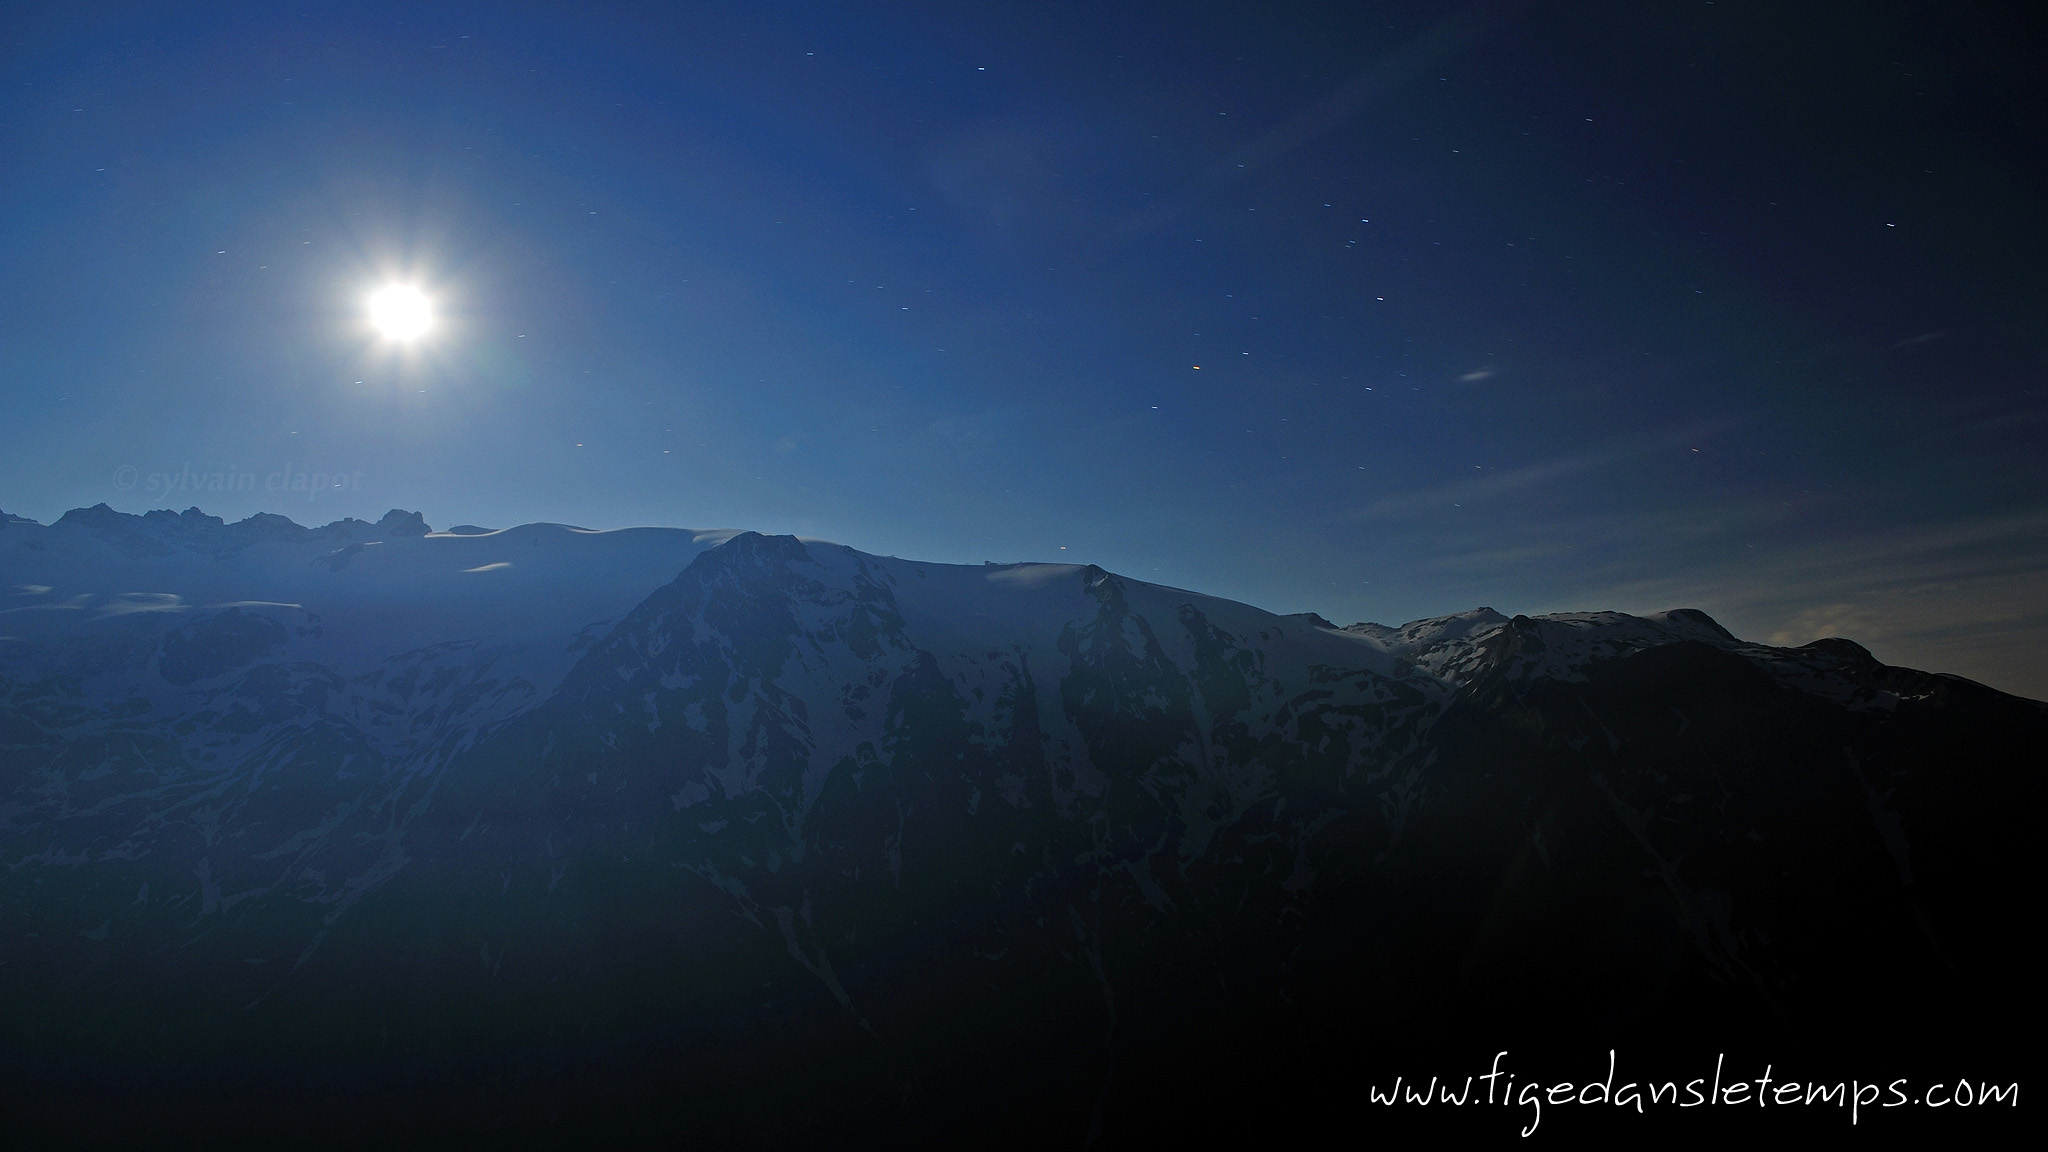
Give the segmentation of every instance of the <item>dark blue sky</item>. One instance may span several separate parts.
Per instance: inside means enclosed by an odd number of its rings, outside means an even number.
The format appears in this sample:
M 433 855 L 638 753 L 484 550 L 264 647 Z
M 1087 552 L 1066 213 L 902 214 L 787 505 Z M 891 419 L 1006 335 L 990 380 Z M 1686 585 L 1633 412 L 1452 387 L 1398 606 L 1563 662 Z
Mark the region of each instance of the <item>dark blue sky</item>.
M 0 508 L 46 521 L 79 504 L 286 513 L 304 524 L 416 508 L 432 523 L 732 526 L 822 536 L 872 551 L 945 561 L 1078 560 L 1275 609 L 1390 622 L 1488 604 L 1506 611 L 1704 607 L 1742 635 L 1791 643 L 1845 634 L 1890 659 L 2048 696 L 2048 389 L 2048 189 L 2039 19 L 2019 5 L 1681 2 L 1668 4 L 350 5 L 10 4 L 0 32 Z M 361 298 L 393 276 L 428 287 L 445 321 L 413 354 L 395 355 L 368 336 Z M 291 490 L 300 475 L 346 479 L 317 493 Z

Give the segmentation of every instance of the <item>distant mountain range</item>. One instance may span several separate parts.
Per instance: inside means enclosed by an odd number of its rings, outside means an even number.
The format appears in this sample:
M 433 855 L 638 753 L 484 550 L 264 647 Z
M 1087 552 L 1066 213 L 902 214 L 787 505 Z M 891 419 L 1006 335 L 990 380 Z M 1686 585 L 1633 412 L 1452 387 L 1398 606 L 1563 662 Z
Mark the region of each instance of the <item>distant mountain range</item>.
M 1364 1109 L 1364 1078 L 1482 1072 L 1495 1051 L 1699 1061 L 1723 1050 L 1883 1069 L 2016 1071 L 2034 1004 L 2033 856 L 2048 708 L 1956 677 L 1884 666 L 1847 639 L 1782 649 L 1738 640 L 1700 611 L 1505 616 L 1487 609 L 1393 627 L 1280 615 L 1075 564 L 939 565 L 747 532 L 526 526 L 436 533 L 414 512 L 307 529 L 279 516 L 127 515 L 99 505 L 45 525 L 0 513 L 0 1057 L 16 1132 L 43 1141 L 126 1132 L 256 1143 L 364 1145 L 1147 1147 L 1173 1140 L 1263 1141 Z

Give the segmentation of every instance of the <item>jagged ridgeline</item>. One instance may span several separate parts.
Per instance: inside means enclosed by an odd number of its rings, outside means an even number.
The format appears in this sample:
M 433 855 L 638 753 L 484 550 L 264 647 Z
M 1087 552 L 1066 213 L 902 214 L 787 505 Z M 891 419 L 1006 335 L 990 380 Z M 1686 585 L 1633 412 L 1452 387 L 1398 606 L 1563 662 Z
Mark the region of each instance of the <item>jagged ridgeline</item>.
M 307 529 L 280 517 L 128 516 L 99 506 L 46 525 L 0 517 L 0 1029 L 11 1126 L 44 1137 L 136 1130 L 259 1141 L 285 1132 L 398 1143 L 1150 1146 L 1168 1138 L 1280 1133 L 1354 1111 L 1374 1071 L 1470 1072 L 1499 1048 L 1580 1061 L 1609 1048 L 1687 1058 L 1724 1049 L 1823 1060 L 2013 1059 L 2030 1005 L 2028 844 L 2048 709 L 1957 678 L 1884 666 L 1844 639 L 1787 650 L 1739 641 L 1699 611 L 1508 618 L 1485 610 L 1393 628 L 1278 615 L 1077 565 L 927 565 L 793 537 L 658 529 L 594 532 L 554 524 L 432 533 L 416 513 Z

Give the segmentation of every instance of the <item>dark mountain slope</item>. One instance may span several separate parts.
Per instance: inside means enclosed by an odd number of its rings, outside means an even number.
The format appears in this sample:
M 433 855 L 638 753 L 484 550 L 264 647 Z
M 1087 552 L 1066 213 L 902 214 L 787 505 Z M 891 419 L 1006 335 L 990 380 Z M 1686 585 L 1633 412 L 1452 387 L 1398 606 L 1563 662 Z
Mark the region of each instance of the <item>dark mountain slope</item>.
M 1234 1133 L 1270 1140 L 1355 1112 L 1366 1076 L 1480 1070 L 1499 1047 L 1576 1062 L 1610 1047 L 1672 1061 L 1735 1048 L 1821 1064 L 1861 1059 L 1909 1076 L 1962 1052 L 2015 1073 L 2029 1007 L 2026 849 L 2048 709 L 1958 679 L 1884 667 L 1844 640 L 1789 651 L 1742 643 L 1698 612 L 1509 619 L 1486 611 L 1401 627 L 1339 629 L 1074 566 L 927 566 L 814 542 L 740 534 L 705 551 L 601 633 L 530 707 L 407 712 L 408 740 L 437 754 L 391 762 L 340 677 L 295 654 L 258 615 L 138 630 L 91 691 L 51 692 L 68 667 L 48 650 L 7 664 L 5 901 L 28 929 L 5 944 L 3 1036 L 24 1125 L 212 1131 L 253 1140 L 313 1125 L 341 1142 L 701 1146 L 1032 1144 L 1134 1147 Z M 272 703 L 239 721 L 269 752 L 213 770 L 196 738 L 227 723 L 159 705 L 123 711 L 104 686 L 128 668 Z M 131 760 L 219 778 L 209 791 L 90 792 Z M 277 880 L 221 886 L 262 864 Z M 1505 1132 L 1482 1111 L 1458 1123 Z M 460 683 L 463 656 L 435 665 Z

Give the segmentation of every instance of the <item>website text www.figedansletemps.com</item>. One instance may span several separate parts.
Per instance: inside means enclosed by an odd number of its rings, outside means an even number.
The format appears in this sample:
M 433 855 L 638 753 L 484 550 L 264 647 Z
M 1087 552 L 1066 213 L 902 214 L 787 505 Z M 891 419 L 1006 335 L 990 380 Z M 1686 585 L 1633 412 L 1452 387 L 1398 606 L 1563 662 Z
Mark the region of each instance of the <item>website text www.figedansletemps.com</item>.
M 1945 1109 L 2017 1108 L 2019 1100 L 2019 1082 L 1965 1077 L 1929 1082 L 1900 1078 L 1874 1081 L 1780 1077 L 1768 1061 L 1753 1075 L 1731 1070 L 1724 1054 L 1717 1054 L 1712 1067 L 1693 1078 L 1619 1079 L 1616 1052 L 1608 1051 L 1604 1078 L 1577 1082 L 1517 1078 L 1503 1050 L 1495 1056 L 1488 1072 L 1462 1078 L 1434 1076 L 1425 1081 L 1401 1077 L 1366 1085 L 1370 1105 L 1405 1108 L 1490 1106 L 1518 1110 L 1522 1136 L 1533 1136 L 1548 1110 L 1563 1107 L 1603 1107 L 1642 1114 L 1655 1110 L 1700 1108 L 1799 1109 L 1830 1108 L 1839 1110 L 1846 1124 L 1857 1125 L 1888 1108 Z

